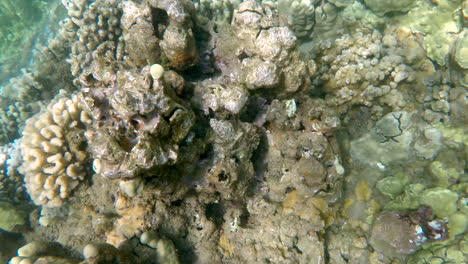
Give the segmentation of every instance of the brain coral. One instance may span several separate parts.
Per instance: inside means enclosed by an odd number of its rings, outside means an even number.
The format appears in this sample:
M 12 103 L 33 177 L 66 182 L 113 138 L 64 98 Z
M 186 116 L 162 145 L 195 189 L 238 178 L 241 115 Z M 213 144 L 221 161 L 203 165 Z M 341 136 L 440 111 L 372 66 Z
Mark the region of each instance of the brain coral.
M 27 120 L 21 144 L 21 151 L 24 161 L 20 169 L 21 173 L 25 176 L 24 180 L 28 192 L 35 204 L 50 207 L 56 207 L 62 205 L 63 201 L 85 176 L 82 169 L 82 164 L 86 158 L 86 153 L 83 151 L 85 146 L 84 138 L 85 124 L 89 124 L 91 120 L 87 112 L 82 110 L 81 105 L 77 96 L 70 98 L 61 98 L 49 104 L 46 111 L 42 112 Z

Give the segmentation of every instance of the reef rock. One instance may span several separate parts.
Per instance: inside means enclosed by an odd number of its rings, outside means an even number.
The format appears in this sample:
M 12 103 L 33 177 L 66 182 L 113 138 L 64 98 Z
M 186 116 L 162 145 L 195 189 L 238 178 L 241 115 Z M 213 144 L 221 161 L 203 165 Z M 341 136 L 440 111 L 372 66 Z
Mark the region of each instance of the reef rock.
M 405 12 L 409 10 L 413 6 L 416 1 L 417 0 L 401 0 L 397 1 L 391 0 L 364 0 L 365 3 L 371 10 L 380 15 L 385 15 L 386 13 L 395 12 Z
M 93 131 L 88 131 L 86 135 L 90 145 L 90 150 L 94 159 L 93 166 L 95 172 L 110 178 L 132 178 L 143 172 L 161 168 L 166 165 L 173 165 L 178 161 L 179 145 L 188 133 L 193 124 L 194 115 L 166 84 L 164 80 L 153 79 L 148 65 L 141 71 L 124 71 L 118 72 L 114 88 L 93 89 L 89 90 L 89 94 L 84 95 L 87 108 L 95 121 Z

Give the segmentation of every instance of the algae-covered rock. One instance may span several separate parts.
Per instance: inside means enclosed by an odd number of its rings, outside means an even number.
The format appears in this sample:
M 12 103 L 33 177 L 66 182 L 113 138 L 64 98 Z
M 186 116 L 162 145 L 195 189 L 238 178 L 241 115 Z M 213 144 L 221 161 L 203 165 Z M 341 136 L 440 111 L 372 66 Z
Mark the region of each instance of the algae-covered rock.
M 422 46 L 426 51 L 429 58 L 440 65 L 445 65 L 448 60 L 448 56 L 452 43 L 456 40 L 456 36 L 461 34 L 463 26 L 459 18 L 455 15 L 461 7 L 461 1 L 440 0 L 438 1 L 419 1 L 415 7 L 409 11 L 407 15 L 401 17 L 399 23 L 405 26 L 412 32 L 421 34 L 423 38 Z M 401 1 L 393 1 L 392 2 L 398 3 Z
M 391 198 L 395 197 L 402 193 L 404 190 L 405 184 L 400 178 L 396 177 L 386 177 L 378 182 L 376 186 L 379 191 L 383 194 L 390 197 Z
M 426 187 L 422 184 L 410 184 L 405 187 L 404 193 L 397 197 L 392 201 L 385 206 L 386 209 L 391 210 L 400 210 L 417 209 L 420 205 L 419 198 L 423 192 L 425 188 Z
M 463 22 L 466 27 L 468 24 L 468 1 L 464 0 L 462 5 L 462 9 L 461 12 L 462 10 Z
M 468 224 L 468 217 L 466 214 L 462 213 L 455 213 L 451 215 L 450 214 L 448 224 L 449 232 L 451 236 L 455 236 L 464 233 Z
M 464 69 L 468 69 L 468 31 L 466 31 L 462 38 L 457 44 L 457 45 L 454 56 L 455 61 L 460 67 Z
M 366 7 L 365 4 L 360 1 L 355 1 L 343 9 L 342 16 L 345 21 L 354 22 L 360 22 L 371 27 L 375 28 L 384 23 L 385 23 L 385 18 L 377 15 Z
M 416 141 L 414 146 L 416 154 L 420 157 L 431 161 L 440 150 L 442 146 L 442 135 L 441 131 L 436 128 L 426 128 L 423 133 L 425 138 L 420 138 Z
M 20 226 L 26 224 L 27 213 L 19 209 L 12 204 L 8 202 L 0 202 L 0 228 L 5 230 L 8 231 L 13 231 L 15 227 Z
M 356 1 L 354 0 L 328 0 L 328 2 L 333 3 L 335 6 L 340 7 L 345 7 L 350 5 L 354 3 Z
M 376 250 L 383 253 L 388 256 L 396 256 L 402 254 L 410 254 L 416 251 L 426 239 L 421 228 L 416 228 L 419 226 L 409 221 L 406 215 L 406 212 L 392 211 L 383 211 L 375 220 L 371 234 L 370 243 L 374 248 Z
M 364 0 L 365 3 L 371 10 L 380 15 L 383 15 L 387 13 L 394 12 L 405 12 L 409 10 L 413 7 L 416 0 Z
M 165 239 L 160 239 L 157 243 L 158 258 L 160 262 L 160 263 L 171 264 L 178 264 L 180 263 L 178 259 L 177 252 L 173 242 L 171 240 Z
M 341 230 L 335 234 L 331 235 L 328 243 L 329 247 L 328 251 L 329 257 L 329 263 L 361 263 L 366 262 L 367 254 L 367 250 L 365 249 L 368 245 L 366 239 L 359 234 L 349 231 L 343 231 Z M 374 263 L 380 263 L 379 261 Z M 320 263 L 320 261 L 317 262 Z
M 459 177 L 459 176 L 463 174 L 463 166 L 460 168 L 456 168 L 458 167 L 451 166 L 445 162 L 442 162 L 437 160 L 437 161 L 432 162 L 429 167 L 429 171 L 431 175 L 435 178 L 436 181 L 438 186 L 443 187 L 448 187 L 454 184 L 455 184 Z
M 466 26 L 462 33 L 460 33 L 458 38 L 453 45 L 451 51 L 450 62 L 449 66 L 451 71 L 451 79 L 455 84 L 460 85 L 464 87 L 468 87 L 468 30 Z M 467 1 L 464 2 L 468 3 Z M 468 4 L 465 5 L 468 6 Z
M 369 242 L 376 250 L 383 253 L 388 257 L 400 257 L 403 255 L 412 254 L 424 244 L 429 242 L 446 240 L 448 236 L 446 221 L 442 219 L 435 219 L 432 211 L 429 207 L 421 206 L 418 210 L 406 211 L 384 211 L 378 215 L 374 222 Z
M 350 152 L 352 158 L 376 167 L 379 163 L 384 165 L 398 160 L 407 159 L 409 156 L 411 142 L 413 141 L 413 134 L 408 130 L 411 123 L 410 119 L 411 115 L 406 112 L 393 112 L 388 114 L 376 123 L 376 126 L 368 133 L 362 137 L 352 142 Z
M 442 133 L 445 140 L 456 143 L 460 144 L 464 144 L 466 147 L 468 144 L 468 132 L 467 134 L 464 127 L 449 127 L 440 125 L 438 128 Z
M 432 245 L 417 252 L 408 259 L 407 263 L 410 264 L 432 263 L 437 264 L 451 263 L 456 264 L 462 264 L 466 263 L 466 256 L 467 252 L 466 247 L 468 242 L 464 239 L 460 239 L 453 242 L 448 245 L 441 245 L 436 243 Z
M 438 187 L 425 190 L 420 198 L 421 204 L 425 205 L 430 206 L 436 216 L 441 218 L 446 217 L 453 213 L 457 210 L 457 205 L 456 203 L 459 197 L 457 193 L 447 189 Z

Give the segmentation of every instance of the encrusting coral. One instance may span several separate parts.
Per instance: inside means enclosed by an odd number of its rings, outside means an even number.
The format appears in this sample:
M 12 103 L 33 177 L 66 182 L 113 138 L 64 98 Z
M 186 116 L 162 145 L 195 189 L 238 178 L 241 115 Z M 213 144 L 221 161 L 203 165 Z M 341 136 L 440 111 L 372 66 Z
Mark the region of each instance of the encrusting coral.
M 24 162 L 20 169 L 25 176 L 24 180 L 26 184 L 26 188 L 32 199 L 38 205 L 42 205 L 50 207 L 60 206 L 64 199 L 68 197 L 70 193 L 85 176 L 82 165 L 86 158 L 86 154 L 84 151 L 84 145 L 83 136 L 85 125 L 91 122 L 90 116 L 82 108 L 77 95 L 70 98 L 61 98 L 54 102 L 48 105 L 47 110 L 36 115 L 27 121 L 23 134 L 23 138 L 21 142 L 21 150 L 24 160 Z

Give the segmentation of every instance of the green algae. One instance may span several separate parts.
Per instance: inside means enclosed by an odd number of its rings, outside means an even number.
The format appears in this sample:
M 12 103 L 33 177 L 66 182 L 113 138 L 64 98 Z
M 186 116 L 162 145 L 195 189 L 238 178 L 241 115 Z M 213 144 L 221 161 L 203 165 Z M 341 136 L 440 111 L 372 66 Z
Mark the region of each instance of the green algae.
M 457 193 L 450 190 L 439 187 L 428 189 L 424 191 L 420 198 L 421 205 L 426 205 L 431 207 L 433 211 L 436 216 L 442 218 L 447 216 L 453 213 L 457 210 L 457 203 L 459 196 Z
M 405 181 L 397 177 L 387 177 L 379 181 L 376 185 L 377 189 L 383 194 L 391 198 L 394 198 L 399 195 L 403 193 L 405 186 Z
M 19 209 L 12 204 L 8 202 L 0 202 L 0 229 L 3 229 L 7 231 L 12 231 L 16 228 L 15 227 L 24 225 L 26 222 L 27 213 Z

